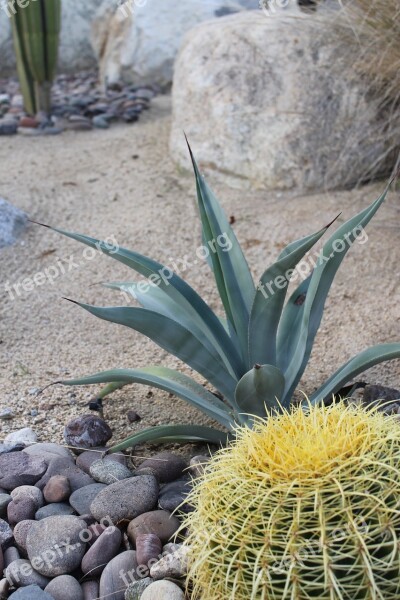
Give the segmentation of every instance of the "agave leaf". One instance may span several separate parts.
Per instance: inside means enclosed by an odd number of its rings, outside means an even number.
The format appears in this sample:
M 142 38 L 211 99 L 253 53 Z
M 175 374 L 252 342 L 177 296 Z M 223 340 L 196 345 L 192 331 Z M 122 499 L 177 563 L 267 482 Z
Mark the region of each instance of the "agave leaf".
M 278 326 L 280 320 L 290 278 L 286 277 L 293 270 L 298 263 L 323 235 L 332 223 L 315 233 L 290 244 L 281 254 L 277 262 L 264 272 L 258 285 L 251 311 L 249 325 L 249 365 L 257 363 L 262 364 L 276 364 L 276 342 Z
M 277 337 L 277 366 L 284 372 L 285 372 L 292 358 L 293 348 L 293 343 L 291 334 L 292 330 L 299 328 L 301 323 L 302 313 L 300 307 L 304 304 L 305 300 L 311 280 L 312 272 L 297 288 L 290 297 L 283 311 L 278 328 Z
M 290 339 L 287 344 L 291 349 L 291 358 L 285 374 L 286 384 L 284 401 L 290 399 L 306 367 L 322 317 L 326 299 L 336 273 L 340 265 L 356 238 L 356 233 L 360 234 L 362 228 L 366 226 L 383 202 L 387 194 L 389 185 L 382 195 L 368 207 L 342 225 L 329 239 L 324 246 L 312 275 L 305 301 L 299 308 L 301 315 L 301 320 L 297 319 L 292 328 L 288 328 L 287 333 Z M 335 246 L 340 241 L 344 246 L 344 250 L 335 252 Z
M 210 427 L 189 425 L 164 425 L 141 431 L 127 438 L 123 441 L 111 447 L 109 453 L 119 452 L 146 442 L 161 443 L 195 443 L 202 442 L 220 445 L 226 445 L 230 438 L 229 434 L 223 432 Z
M 199 339 L 210 352 L 214 352 L 219 350 L 213 343 L 211 335 L 207 335 L 208 330 L 200 329 L 187 312 L 172 299 L 158 286 L 145 283 L 148 287 L 144 289 L 141 282 L 114 282 L 104 284 L 105 287 L 122 291 L 129 294 L 138 301 L 142 307 L 156 312 L 172 319 L 190 331 L 193 335 Z M 225 355 L 221 352 L 219 353 L 221 361 L 223 362 L 226 370 L 235 378 L 237 377 Z
M 279 408 L 281 399 L 285 388 L 285 381 L 282 372 L 273 365 L 255 365 L 251 370 L 242 377 L 237 386 L 235 394 L 237 404 L 242 413 L 246 415 L 255 416 L 266 418 L 268 409 Z
M 255 292 L 255 286 L 248 265 L 235 235 L 220 205 L 200 172 L 190 147 L 188 144 L 195 174 L 199 209 L 203 230 L 203 237 L 207 246 L 212 248 L 210 252 L 216 282 L 228 319 L 234 327 L 240 342 L 242 357 L 247 357 L 248 321 L 251 307 Z M 223 248 L 219 240 L 229 241 L 231 249 Z
M 358 354 L 341 367 L 311 396 L 310 401 L 312 404 L 316 404 L 335 393 L 349 381 L 359 374 L 372 367 L 382 362 L 395 359 L 400 358 L 400 343 L 388 343 L 374 346 Z
M 110 383 L 121 383 L 125 385 L 137 383 L 154 387 L 164 390 L 186 401 L 228 429 L 232 429 L 235 420 L 230 408 L 201 385 L 189 377 L 175 370 L 163 367 L 146 367 L 141 369 L 117 369 L 105 371 L 82 378 L 57 382 L 68 386 Z
M 54 231 L 98 250 L 133 269 L 149 279 L 163 290 L 169 297 L 175 301 L 180 308 L 190 314 L 196 324 L 210 335 L 219 351 L 224 353 L 239 378 L 246 370 L 240 358 L 237 350 L 223 326 L 216 315 L 198 294 L 182 279 L 165 266 L 149 258 L 124 248 L 112 246 L 106 242 L 87 236 L 73 233 L 44 225 Z
M 99 307 L 72 301 L 98 318 L 131 328 L 147 336 L 165 350 L 179 358 L 202 375 L 226 397 L 231 406 L 235 407 L 234 396 L 236 381 L 225 369 L 217 353 L 209 351 L 192 333 L 175 321 L 156 312 L 136 307 Z

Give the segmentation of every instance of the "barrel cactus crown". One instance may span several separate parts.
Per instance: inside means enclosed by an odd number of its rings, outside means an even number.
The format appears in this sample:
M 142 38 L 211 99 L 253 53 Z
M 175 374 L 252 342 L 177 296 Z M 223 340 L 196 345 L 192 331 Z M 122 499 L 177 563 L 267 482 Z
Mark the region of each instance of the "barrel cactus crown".
M 235 442 L 215 455 L 189 498 L 196 510 L 187 517 L 192 560 L 190 574 L 195 596 L 210 600 L 394 600 L 400 598 L 400 427 L 398 421 L 375 410 L 338 403 L 328 407 L 297 408 L 256 424 L 254 429 L 240 428 Z

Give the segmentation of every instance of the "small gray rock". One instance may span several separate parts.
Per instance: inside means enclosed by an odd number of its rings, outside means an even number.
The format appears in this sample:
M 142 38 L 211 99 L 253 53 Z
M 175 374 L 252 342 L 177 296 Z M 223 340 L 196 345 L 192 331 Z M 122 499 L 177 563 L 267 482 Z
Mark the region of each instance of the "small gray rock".
M 127 551 L 120 554 L 108 563 L 101 576 L 99 595 L 109 600 L 124 600 L 125 591 L 130 584 L 138 578 L 137 573 L 137 568 L 136 555 L 135 551 Z
M 37 436 L 35 432 L 30 428 L 24 428 L 17 431 L 11 433 L 6 436 L 4 440 L 5 444 L 20 444 L 26 446 L 37 443 Z
M 90 468 L 90 475 L 97 481 L 109 485 L 116 482 L 133 476 L 130 470 L 125 466 L 114 461 L 105 461 L 101 459 L 93 462 Z
M 4 563 L 5 567 L 7 567 L 13 562 L 20 559 L 20 555 L 16 547 L 14 546 L 10 546 L 5 550 L 4 551 Z
M 49 464 L 46 472 L 36 484 L 41 489 L 43 489 L 53 475 L 61 475 L 67 478 L 69 481 L 72 491 L 75 491 L 90 484 L 95 483 L 93 479 L 75 465 L 73 461 L 65 457 L 58 457 L 51 460 Z
M 39 587 L 35 585 L 30 585 L 19 589 L 10 596 L 8 600 L 54 600 L 54 598 L 44 591 Z
M 22 497 L 17 500 L 13 500 L 7 507 L 7 520 L 11 527 L 13 527 L 21 521 L 26 520 L 31 520 L 34 518 L 37 508 L 35 501 L 29 497 Z
M 92 118 L 92 123 L 94 127 L 102 129 L 107 129 L 109 128 L 109 124 L 108 120 L 101 115 L 96 116 Z
M 18 125 L 16 122 L 9 120 L 2 120 L 4 119 L 0 120 L 0 136 L 4 136 L 13 135 L 17 133 L 18 129 Z
M 125 592 L 125 600 L 140 600 L 144 591 L 153 581 L 151 578 L 147 577 L 145 578 L 130 584 Z
M 0 520 L 0 545 L 3 550 L 4 550 L 10 545 L 11 545 L 13 538 L 13 533 L 10 526 L 9 525 L 5 520 L 1 519 Z
M 40 521 L 49 517 L 73 515 L 75 511 L 69 504 L 65 503 L 53 503 L 40 508 L 35 514 L 35 520 Z
M 7 507 L 9 503 L 10 503 L 12 499 L 10 495 L 5 493 L 0 493 L 0 518 L 4 517 L 7 513 Z
M 82 583 L 82 587 L 84 596 L 84 600 L 99 600 L 99 582 L 97 581 L 88 581 Z
M 77 490 L 70 496 L 69 501 L 71 505 L 79 515 L 85 515 L 90 513 L 90 508 L 93 501 L 99 493 L 107 487 L 105 484 L 97 483 L 93 483 L 93 484 L 83 487 Z
M 22 211 L 2 198 L 0 198 L 0 248 L 11 245 L 16 242 L 17 239 L 21 234 L 25 228 L 27 223 L 27 215 Z M 15 134 L 17 130 L 17 123 L 9 123 L 7 127 L 13 128 Z M 6 127 L 4 123 L 2 127 Z
M 25 554 L 26 550 L 26 540 L 30 527 L 37 522 L 34 520 L 23 520 L 18 523 L 15 527 L 13 531 L 15 542 L 20 550 L 21 548 Z
M 127 530 L 128 536 L 132 543 L 135 544 L 138 535 L 146 533 L 151 533 L 157 535 L 163 544 L 169 541 L 179 528 L 180 527 L 180 523 L 179 519 L 167 511 L 159 510 L 155 510 L 140 515 L 130 522 Z
M 378 405 L 392 401 L 398 400 L 400 403 L 400 391 L 396 389 L 383 386 L 379 385 L 367 385 L 364 389 L 364 397 L 363 399 L 366 404 L 370 404 L 379 401 Z M 381 410 L 385 410 L 385 406 L 383 406 Z
M 103 454 L 108 449 L 105 447 L 101 447 L 96 449 L 88 450 L 83 452 L 77 457 L 76 461 L 76 465 L 81 469 L 88 474 L 90 474 L 90 468 L 93 463 L 98 460 L 101 459 L 106 462 L 111 461 L 117 462 L 126 466 L 126 456 L 121 453 L 115 453 L 107 455 L 103 458 Z
M 162 483 L 172 482 L 179 478 L 188 465 L 186 461 L 181 456 L 168 452 L 161 452 L 146 460 L 140 465 L 136 472 L 139 476 L 143 471 L 147 473 L 152 472 L 158 479 Z
M 175 551 L 164 556 L 158 562 L 151 566 L 150 575 L 154 580 L 168 579 L 179 579 L 184 577 L 187 573 L 189 548 L 183 545 L 179 545 Z
M 17 444 L 13 445 L 0 443 L 0 455 L 5 454 L 7 454 L 11 452 L 17 452 L 23 450 L 24 446 L 20 445 L 22 444 Z
M 19 559 L 12 562 L 5 571 L 5 576 L 14 587 L 25 587 L 31 585 L 36 585 L 43 589 L 47 586 L 50 580 L 34 570 L 30 562 L 24 559 Z
M 84 574 L 94 578 L 100 576 L 106 566 L 116 555 L 121 545 L 122 535 L 119 529 L 115 527 L 108 527 L 88 550 L 83 558 L 81 565 L 81 569 Z
M 17 487 L 23 485 L 34 485 L 42 476 L 45 472 L 47 467 L 46 463 L 40 457 L 30 456 L 22 452 L 13 452 L 11 453 L 0 455 L 0 486 L 7 490 L 12 490 Z
M 194 456 L 190 461 L 190 471 L 194 478 L 200 477 L 204 472 L 204 470 L 211 457 L 209 456 L 201 455 L 197 455 L 199 456 Z
M 12 410 L 9 408 L 5 408 L 0 411 L 0 420 L 6 420 L 4 421 L 10 420 L 14 418 L 14 414 Z
M 55 443 L 46 442 L 42 442 L 28 447 L 24 449 L 24 452 L 32 456 L 41 456 L 48 463 L 53 459 L 59 457 L 69 459 L 73 462 L 73 456 L 71 452 L 66 448 L 60 445 Z
M 112 438 L 112 432 L 110 428 L 104 420 L 97 416 L 92 414 L 87 414 L 78 417 L 72 420 L 65 426 L 64 433 L 64 439 L 69 446 L 80 448 L 93 448 L 105 445 Z
M 28 557 L 35 569 L 40 573 L 48 577 L 53 577 L 70 573 L 77 569 L 80 564 L 85 552 L 86 544 L 81 540 L 82 534 L 86 529 L 86 523 L 77 517 L 73 516 L 52 516 L 39 521 L 29 529 L 26 542 Z
M 191 489 L 191 482 L 186 480 L 179 480 L 169 483 L 162 487 L 159 497 L 159 507 L 170 512 L 173 512 L 179 508 L 179 512 L 189 512 L 192 508 L 184 502 Z
M 44 590 L 55 600 L 84 600 L 84 597 L 82 588 L 78 581 L 73 577 L 69 575 L 62 575 L 53 579 Z
M 44 498 L 42 492 L 35 486 L 24 485 L 16 488 L 10 494 L 13 500 L 16 501 L 26 498 L 30 498 L 34 503 L 37 509 L 41 508 L 44 504 Z
M 143 513 L 151 510 L 156 506 L 159 487 L 156 478 L 152 475 L 141 475 L 143 476 L 133 477 L 111 484 L 99 493 L 92 502 L 90 512 L 98 521 L 108 516 L 115 524 L 125 520 L 131 520 Z
M 147 587 L 141 596 L 140 600 L 185 600 L 185 596 L 183 591 L 174 583 L 170 581 L 156 581 Z

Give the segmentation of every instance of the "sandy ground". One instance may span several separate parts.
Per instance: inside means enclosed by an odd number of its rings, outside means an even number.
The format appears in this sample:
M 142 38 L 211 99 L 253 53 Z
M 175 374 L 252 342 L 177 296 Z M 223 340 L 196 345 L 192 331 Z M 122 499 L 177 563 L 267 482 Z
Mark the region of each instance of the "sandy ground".
M 73 389 L 56 385 L 37 397 L 35 390 L 57 379 L 75 377 L 114 367 L 138 367 L 151 364 L 181 365 L 147 339 L 132 331 L 100 321 L 63 300 L 63 296 L 104 305 L 121 303 L 119 293 L 103 289 L 98 282 L 135 279 L 131 271 L 101 254 L 89 259 L 84 247 L 37 225 L 30 225 L 22 239 L 12 248 L 0 250 L 0 409 L 10 407 L 16 415 L 11 421 L 0 421 L 0 438 L 10 431 L 25 426 L 32 426 L 43 440 L 61 441 L 64 422 L 87 411 L 87 403 L 99 387 Z M 134 126 L 116 126 L 109 130 L 84 133 L 66 133 L 59 137 L 28 139 L 23 137 L 3 138 L 0 143 L 0 195 L 26 211 L 32 219 L 102 238 L 114 238 L 118 243 L 170 264 L 172 259 L 193 258 L 200 243 L 193 177 L 178 173 L 169 157 L 170 99 L 162 96 L 154 102 L 151 110 Z M 369 242 L 354 247 L 344 262 L 330 294 L 322 326 L 301 389 L 309 393 L 339 366 L 360 350 L 375 343 L 393 341 L 400 338 L 399 283 L 399 197 L 392 194 L 368 228 Z M 303 197 L 293 194 L 235 190 L 211 176 L 210 180 L 228 214 L 236 216 L 235 230 L 244 247 L 254 273 L 259 275 L 286 243 L 318 229 L 342 210 L 341 221 L 365 207 L 380 193 L 382 185 L 375 184 L 356 191 L 319 194 Z M 105 416 L 113 429 L 115 442 L 137 429 L 164 423 L 207 422 L 202 416 L 183 402 L 156 390 L 150 398 L 146 387 L 132 386 L 117 393 L 105 403 Z M 214 308 L 218 307 L 213 280 L 206 264 L 199 264 L 181 274 L 204 295 Z M 400 386 L 400 365 L 397 361 L 380 365 L 363 377 L 370 382 Z M 46 270 L 59 273 L 51 285 L 48 281 L 13 298 L 5 290 L 5 283 L 16 284 Z M 139 424 L 129 425 L 126 414 L 131 407 L 143 417 Z

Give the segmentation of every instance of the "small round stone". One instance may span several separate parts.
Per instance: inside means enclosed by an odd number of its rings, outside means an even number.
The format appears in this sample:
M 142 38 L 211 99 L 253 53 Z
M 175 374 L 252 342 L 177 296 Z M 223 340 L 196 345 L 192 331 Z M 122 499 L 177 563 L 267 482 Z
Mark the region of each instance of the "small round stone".
M 27 485 L 34 485 L 42 476 L 45 472 L 47 468 L 45 461 L 39 457 L 31 456 L 23 452 L 13 452 L 0 455 L 0 487 L 8 490 L 12 490 L 18 486 Z
M 18 523 L 15 527 L 13 531 L 14 537 L 16 543 L 19 548 L 26 552 L 26 540 L 29 530 L 36 522 L 35 520 L 23 520 Z
M 71 487 L 68 478 L 64 476 L 60 475 L 53 475 L 49 480 L 45 486 L 43 490 L 43 494 L 45 499 L 48 503 L 53 503 L 62 502 L 66 500 L 70 497 L 71 493 Z
M 53 577 L 73 572 L 80 564 L 85 552 L 86 544 L 82 540 L 82 533 L 86 528 L 86 523 L 77 517 L 73 516 L 52 516 L 39 521 L 29 529 L 26 542 L 28 557 L 35 569 L 42 574 L 48 577 Z
M 126 466 L 126 456 L 121 453 L 114 453 L 103 457 L 104 452 L 108 449 L 106 447 L 96 448 L 97 449 L 88 450 L 83 452 L 77 457 L 76 461 L 76 465 L 81 469 L 88 474 L 90 474 L 90 468 L 94 461 L 101 459 L 106 462 L 111 461 L 115 461 Z
M 29 498 L 33 500 L 37 509 L 44 505 L 44 498 L 41 490 L 34 486 L 23 485 L 16 488 L 10 493 L 11 496 L 14 501 L 23 500 L 21 499 Z
M 5 444 L 20 444 L 24 446 L 28 446 L 37 442 L 37 434 L 30 428 L 24 428 L 19 430 L 18 430 L 7 435 L 4 440 Z
M 54 503 L 47 505 L 38 510 L 35 514 L 35 520 L 40 521 L 49 517 L 71 515 L 73 515 L 75 511 L 69 504 L 65 503 Z
M 109 485 L 116 482 L 133 476 L 130 470 L 125 466 L 114 461 L 105 461 L 100 459 L 93 462 L 90 468 L 90 475 L 97 481 Z
M 96 577 L 100 576 L 105 567 L 116 555 L 120 547 L 122 538 L 120 530 L 115 527 L 107 527 L 104 531 L 86 553 L 82 560 L 81 567 L 82 572 L 92 577 Z
M 37 508 L 35 501 L 32 498 L 27 497 L 23 498 L 19 498 L 18 500 L 14 500 L 8 505 L 7 510 L 7 519 L 11 527 L 13 527 L 21 521 L 34 519 Z
M 158 479 L 162 483 L 166 483 L 174 481 L 180 477 L 188 466 L 186 461 L 181 456 L 168 452 L 161 452 L 146 460 L 140 465 L 135 474 L 140 474 L 144 469 L 147 473 L 152 472 Z
M 0 545 L 4 551 L 9 545 L 11 545 L 13 538 L 13 533 L 10 526 L 5 520 L 1 519 L 0 520 Z
M 84 600 L 84 597 L 82 588 L 78 581 L 73 577 L 69 575 L 62 575 L 54 578 L 47 586 L 44 590 L 55 600 Z
M 100 583 L 99 597 L 114 600 L 124 600 L 125 591 L 130 583 L 137 579 L 137 568 L 136 555 L 135 551 L 126 551 L 118 555 L 107 564 L 101 576 Z
M 78 417 L 72 420 L 65 426 L 64 433 L 64 439 L 69 446 L 80 448 L 92 448 L 106 445 L 112 436 L 112 431 L 106 422 L 98 416 L 89 414 Z M 91 128 L 90 121 L 89 124 Z
M 98 494 L 92 502 L 90 512 L 98 520 L 108 517 L 116 524 L 125 520 L 131 520 L 143 513 L 150 511 L 156 506 L 157 502 L 159 486 L 155 477 L 151 475 L 143 475 L 119 481 L 108 486 Z
M 161 510 L 155 510 L 140 515 L 130 522 L 127 530 L 128 536 L 132 543 L 136 545 L 136 539 L 138 535 L 146 533 L 151 533 L 156 535 L 161 541 L 164 544 L 170 540 L 180 527 L 180 523 L 179 519 L 167 511 Z
M 99 582 L 97 581 L 88 581 L 82 583 L 83 594 L 84 596 L 84 600 L 99 600 Z
M 134 582 L 129 585 L 125 592 L 125 600 L 140 600 L 144 591 L 153 581 L 151 578 L 147 577 Z
M 169 581 L 156 581 L 147 587 L 140 598 L 140 600 L 185 600 L 185 596 L 183 591 L 175 584 Z
M 9 597 L 9 600 L 55 600 L 50 595 L 39 587 L 35 585 L 28 585 L 30 586 L 20 588 Z
M 90 513 L 90 508 L 93 501 L 100 492 L 106 488 L 106 484 L 95 483 L 90 485 L 83 487 L 77 490 L 70 496 L 69 501 L 70 504 L 79 515 L 84 515 Z
M 46 587 L 49 582 L 48 578 L 42 575 L 33 569 L 32 564 L 27 560 L 23 559 L 19 559 L 12 562 L 7 568 L 5 572 L 5 576 L 14 587 L 25 587 L 31 585 L 36 585 L 43 589 Z
M 9 503 L 10 503 L 12 499 L 10 495 L 5 493 L 0 493 L 0 518 L 4 517 L 7 513 L 7 507 Z

